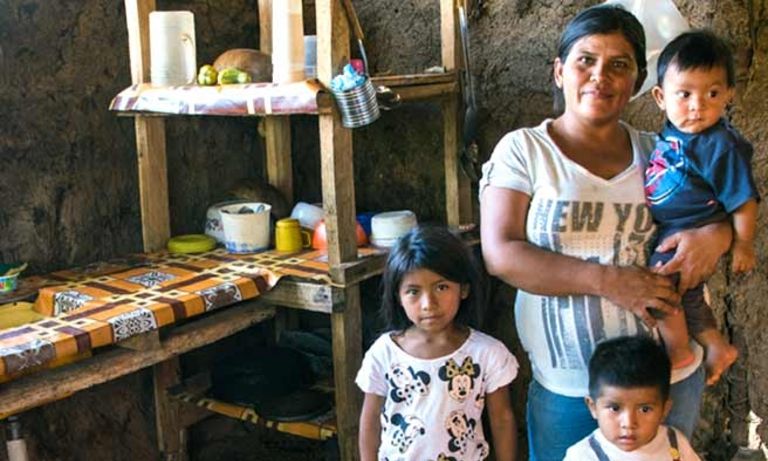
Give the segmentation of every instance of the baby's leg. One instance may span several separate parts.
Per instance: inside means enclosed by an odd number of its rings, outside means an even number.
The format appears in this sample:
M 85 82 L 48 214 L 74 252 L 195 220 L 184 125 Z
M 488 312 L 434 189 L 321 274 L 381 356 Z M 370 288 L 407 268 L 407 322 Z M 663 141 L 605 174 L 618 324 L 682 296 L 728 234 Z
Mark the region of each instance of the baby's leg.
M 722 374 L 735 362 L 739 355 L 739 351 L 729 343 L 717 328 L 717 322 L 704 293 L 705 288 L 703 282 L 702 284 L 685 292 L 683 296 L 683 306 L 685 310 L 685 319 L 688 324 L 688 329 L 699 344 L 704 347 L 704 366 L 707 371 L 707 384 L 711 386 L 717 382 Z
M 707 373 L 707 385 L 713 385 L 718 381 L 723 372 L 729 368 L 738 358 L 738 350 L 728 342 L 724 336 L 719 332 L 714 315 L 705 297 L 703 283 L 685 293 L 682 300 L 685 311 L 685 317 L 691 334 L 705 349 L 705 366 Z
M 658 320 L 657 324 L 673 369 L 678 368 L 682 368 L 692 363 L 696 359 L 689 345 L 689 335 L 684 312 L 681 310 L 674 315 L 661 315 L 655 316 Z M 675 253 L 671 252 L 664 253 L 654 252 L 650 259 L 649 267 L 657 267 L 668 261 Z M 676 285 L 679 278 L 679 274 L 674 274 L 670 276 Z
M 668 315 L 658 320 L 659 331 L 663 339 L 665 347 L 673 369 L 682 368 L 691 364 L 696 359 L 689 345 L 689 339 L 688 330 L 684 313 L 681 311 L 674 315 Z

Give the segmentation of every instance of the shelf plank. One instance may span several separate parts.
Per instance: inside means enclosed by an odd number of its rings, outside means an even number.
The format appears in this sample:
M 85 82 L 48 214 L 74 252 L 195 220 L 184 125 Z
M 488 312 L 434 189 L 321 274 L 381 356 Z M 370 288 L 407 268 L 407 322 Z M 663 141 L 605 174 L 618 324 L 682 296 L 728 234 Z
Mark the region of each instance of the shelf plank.
M 410 86 L 425 86 L 457 82 L 457 74 L 454 72 L 444 72 L 440 73 L 433 73 L 411 74 L 401 75 L 379 76 L 371 76 L 373 85 L 383 85 L 394 89 L 396 88 Z
M 396 87 L 393 91 L 399 95 L 402 101 L 407 102 L 412 101 L 431 100 L 443 98 L 447 96 L 459 94 L 459 86 L 457 82 L 444 83 L 425 85 L 406 86 Z
M 333 99 L 323 92 L 323 88 L 316 79 L 282 84 L 268 82 L 209 86 L 190 85 L 168 86 L 158 86 L 147 83 L 138 83 L 120 92 L 110 103 L 110 110 L 135 114 L 152 113 L 168 115 L 254 116 L 328 113 Z
M 329 114 L 335 105 L 331 94 L 315 79 L 287 84 L 259 83 L 208 86 L 191 85 L 169 86 L 154 86 L 149 83 L 136 82 L 113 98 L 109 108 L 121 115 L 167 116 L 172 115 L 255 116 L 303 114 Z M 374 86 L 386 86 L 399 94 L 404 101 L 439 98 L 459 92 L 458 76 L 455 72 L 432 74 L 418 74 L 372 77 Z
M 258 301 L 281 306 L 329 314 L 334 311 L 334 306 L 338 306 L 344 303 L 344 298 L 333 292 L 329 285 L 319 283 L 303 282 L 286 278 L 280 280 L 274 288 L 260 295 Z

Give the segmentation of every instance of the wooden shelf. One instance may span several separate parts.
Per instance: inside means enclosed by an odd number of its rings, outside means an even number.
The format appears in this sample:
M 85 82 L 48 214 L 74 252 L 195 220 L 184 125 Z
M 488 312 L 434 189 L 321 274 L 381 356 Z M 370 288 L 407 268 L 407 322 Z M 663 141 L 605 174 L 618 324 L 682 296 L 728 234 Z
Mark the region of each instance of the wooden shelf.
M 287 84 L 259 83 L 210 86 L 186 85 L 162 87 L 146 83 L 133 85 L 119 93 L 110 103 L 110 109 L 121 115 L 169 116 L 176 115 L 237 116 L 257 116 L 307 114 L 329 114 L 334 103 L 331 95 L 316 79 Z M 454 71 L 434 74 L 421 74 L 372 77 L 374 86 L 386 86 L 399 95 L 402 101 L 413 101 L 440 98 L 459 92 L 457 75 Z
M 58 400 L 77 392 L 159 363 L 230 336 L 251 326 L 274 317 L 275 309 L 254 301 L 248 301 L 190 321 L 171 330 L 167 336 L 156 342 L 154 347 L 144 347 L 136 349 L 136 342 L 127 345 L 135 349 L 117 347 L 109 350 L 101 352 L 86 360 L 50 370 L 45 373 L 34 373 L 3 385 L 0 390 L 0 418 L 19 413 L 46 403 Z
M 267 116 L 264 122 L 267 179 L 292 203 L 293 199 L 290 114 L 315 114 L 318 118 L 322 196 L 325 207 L 325 222 L 329 231 L 327 256 L 331 283 L 317 283 L 285 278 L 271 291 L 260 297 L 264 302 L 329 313 L 333 334 L 332 342 L 338 438 L 341 460 L 348 461 L 358 460 L 357 434 L 361 402 L 354 378 L 362 358 L 362 329 L 359 282 L 380 273 L 384 265 L 384 256 L 359 260 L 355 243 L 355 203 L 352 131 L 343 127 L 336 105 L 326 88 L 335 74 L 350 57 L 350 32 L 343 8 L 336 0 L 317 0 L 315 6 L 318 41 L 317 71 L 321 85 L 301 82 L 297 88 L 301 98 L 292 99 L 285 85 L 251 84 L 204 88 L 191 86 L 161 89 L 148 89 L 150 60 L 148 14 L 156 9 L 156 0 L 125 0 L 132 82 L 133 86 L 122 101 L 114 101 L 111 108 L 119 114 L 134 115 L 144 250 L 150 252 L 163 248 L 170 235 L 166 149 L 165 115 L 186 115 Z M 440 65 L 449 71 L 444 73 L 373 77 L 374 86 L 387 86 L 404 101 L 436 100 L 441 107 L 446 221 L 452 227 L 473 222 L 471 184 L 459 165 L 458 147 L 460 143 L 462 113 L 458 72 L 461 66 L 456 2 L 452 0 L 440 0 Z M 184 424 L 178 425 L 178 403 L 170 404 L 165 390 L 181 382 L 179 361 L 172 358 L 155 366 L 154 382 L 158 437 L 162 450 L 168 459 L 186 460 Z M 272 51 L 268 2 L 259 2 L 260 50 Z M 132 99 L 140 99 L 145 89 L 156 93 L 160 106 L 140 107 Z M 230 97 L 226 110 L 221 111 L 222 100 Z M 218 109 L 206 113 L 212 105 Z

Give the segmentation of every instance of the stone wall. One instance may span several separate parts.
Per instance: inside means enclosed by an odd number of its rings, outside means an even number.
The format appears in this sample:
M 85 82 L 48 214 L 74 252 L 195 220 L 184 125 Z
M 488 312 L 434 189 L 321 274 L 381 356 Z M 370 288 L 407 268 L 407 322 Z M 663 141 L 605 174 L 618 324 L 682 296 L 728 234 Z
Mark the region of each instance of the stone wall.
M 74 0 L 63 2 L 36 0 L 0 0 L 0 204 L 0 261 L 30 261 L 30 274 L 43 272 L 141 250 L 133 120 L 107 112 L 110 98 L 130 83 L 124 3 L 112 0 Z M 552 115 L 551 64 L 558 33 L 571 16 L 594 1 L 473 0 L 477 14 L 470 24 L 473 61 L 480 110 L 481 152 L 485 158 L 503 133 Z M 413 208 L 423 221 L 444 220 L 440 123 L 438 106 L 424 102 L 384 114 L 377 124 L 355 131 L 355 166 L 359 210 Z M 724 459 L 731 446 L 747 444 L 745 418 L 750 409 L 762 417 L 768 417 L 768 318 L 762 308 L 768 289 L 765 231 L 758 237 L 759 268 L 749 277 L 735 278 L 723 269 L 712 280 L 714 304 L 725 329 L 742 352 L 742 359 L 722 383 L 709 391 L 696 446 L 710 453 L 708 459 Z M 144 372 L 81 393 L 64 401 L 27 413 L 33 459 L 155 459 L 150 377 Z M 254 119 L 169 119 L 168 162 L 173 233 L 199 232 L 207 205 L 221 198 L 238 179 L 263 176 L 263 150 Z M 731 110 L 732 120 L 756 146 L 755 171 L 763 194 L 768 182 L 768 100 L 768 8 L 763 0 L 676 0 L 677 6 L 695 27 L 711 27 L 732 41 L 738 57 L 738 94 Z M 365 32 L 368 55 L 375 73 L 409 73 L 439 64 L 438 1 L 354 0 Z M 211 62 L 223 49 L 258 46 L 257 1 L 158 1 L 159 9 L 192 9 L 196 15 L 198 64 Z M 293 125 L 295 190 L 298 198 L 309 201 L 320 200 L 317 122 L 311 117 L 295 117 Z M 640 128 L 654 129 L 661 116 L 647 95 L 630 104 L 626 118 Z M 495 312 L 503 318 L 497 333 L 515 346 L 509 310 L 499 307 L 510 300 L 511 290 L 500 288 Z M 313 0 L 307 0 L 306 32 L 313 32 Z M 516 408 L 521 411 L 524 383 L 518 383 Z M 765 228 L 768 211 L 761 203 L 760 230 Z M 768 428 L 760 427 L 761 436 L 768 439 Z

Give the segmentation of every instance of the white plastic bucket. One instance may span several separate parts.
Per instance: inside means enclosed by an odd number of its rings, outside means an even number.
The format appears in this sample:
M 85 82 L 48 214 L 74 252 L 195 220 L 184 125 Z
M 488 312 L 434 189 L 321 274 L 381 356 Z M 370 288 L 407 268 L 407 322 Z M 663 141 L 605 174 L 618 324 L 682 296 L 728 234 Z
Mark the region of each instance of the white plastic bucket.
M 194 83 L 197 71 L 196 64 L 196 54 L 194 16 L 191 11 L 154 11 L 149 14 L 150 44 L 150 78 L 153 85 L 182 85 Z
M 260 202 L 245 203 L 228 205 L 221 208 L 221 215 L 225 238 L 225 246 L 230 253 L 251 253 L 268 249 L 270 242 L 270 219 L 271 205 Z M 240 213 L 244 208 L 249 209 L 250 213 Z

